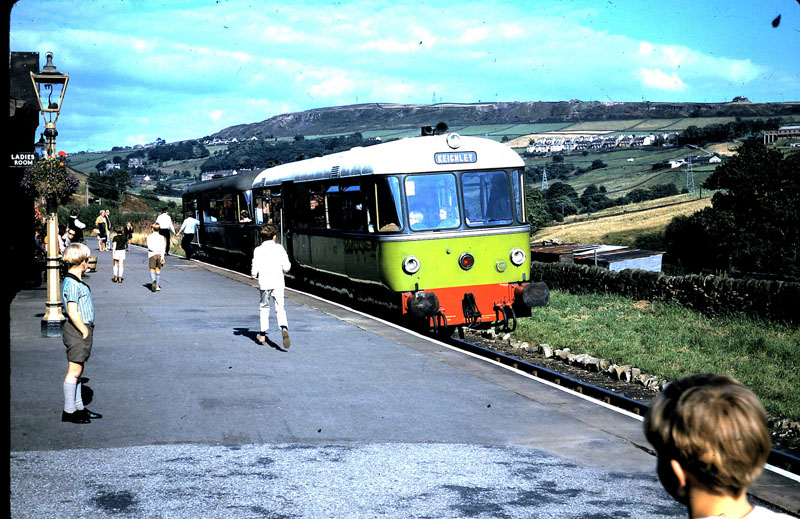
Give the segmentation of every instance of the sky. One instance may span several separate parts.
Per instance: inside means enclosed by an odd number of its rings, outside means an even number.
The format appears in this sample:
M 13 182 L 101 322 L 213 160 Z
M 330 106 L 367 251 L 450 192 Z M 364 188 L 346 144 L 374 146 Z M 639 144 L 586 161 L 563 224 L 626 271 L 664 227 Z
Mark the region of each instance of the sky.
M 58 124 L 57 148 L 70 153 L 149 143 L 161 138 L 169 142 L 204 137 L 230 126 L 263 121 L 276 115 L 318 108 L 365 103 L 454 103 L 581 100 L 585 101 L 726 102 L 743 95 L 754 102 L 800 102 L 800 0 L 671 0 L 664 2 L 629 0 L 486 0 L 345 1 L 289 0 L 19 0 L 11 10 L 9 44 L 11 52 L 39 52 L 42 68 L 49 50 L 59 71 L 70 76 Z

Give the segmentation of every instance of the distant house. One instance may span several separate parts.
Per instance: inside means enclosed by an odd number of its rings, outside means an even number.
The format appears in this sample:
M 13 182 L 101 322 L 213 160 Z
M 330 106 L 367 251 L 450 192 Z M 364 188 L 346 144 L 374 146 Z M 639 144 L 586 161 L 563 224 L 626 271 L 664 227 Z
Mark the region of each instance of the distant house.
M 800 138 L 800 125 L 791 125 L 789 126 L 782 126 L 777 130 L 764 130 L 763 141 L 765 145 L 774 143 L 779 139 Z
M 140 157 L 131 157 L 133 158 L 128 158 L 128 168 L 131 169 L 141 167 L 145 164 L 143 164 L 143 159 Z
M 670 160 L 669 163 L 670 167 L 674 169 L 684 165 L 685 163 L 686 165 L 686 161 L 682 159 L 679 159 L 675 160 Z

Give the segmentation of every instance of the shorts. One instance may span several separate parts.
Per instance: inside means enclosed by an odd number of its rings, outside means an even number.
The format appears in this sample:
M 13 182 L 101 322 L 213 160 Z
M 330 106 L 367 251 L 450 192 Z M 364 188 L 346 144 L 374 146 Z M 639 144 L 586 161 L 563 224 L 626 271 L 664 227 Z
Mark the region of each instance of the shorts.
M 83 338 L 81 333 L 68 318 L 63 327 L 62 336 L 62 340 L 66 348 L 67 358 L 69 362 L 78 363 L 83 363 L 87 361 L 90 356 L 93 342 L 93 333 L 94 325 L 87 325 L 89 333 L 86 339 Z
M 125 260 L 126 256 L 126 251 L 124 250 L 114 250 L 112 254 L 113 261 L 114 260 Z
M 149 268 L 152 270 L 156 269 L 160 269 L 163 265 L 164 263 L 163 259 L 160 255 L 157 255 L 149 257 Z

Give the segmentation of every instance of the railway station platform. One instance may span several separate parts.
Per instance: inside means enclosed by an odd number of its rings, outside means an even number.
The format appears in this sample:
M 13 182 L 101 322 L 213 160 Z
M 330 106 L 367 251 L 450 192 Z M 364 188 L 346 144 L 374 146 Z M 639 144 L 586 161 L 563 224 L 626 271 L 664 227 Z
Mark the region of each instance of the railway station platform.
M 548 384 L 309 294 L 287 289 L 287 307 L 293 345 L 285 351 L 273 320 L 269 344 L 258 343 L 258 289 L 249 277 L 170 255 L 163 270 L 160 293 L 150 292 L 146 251 L 132 246 L 125 264 L 124 283 L 112 283 L 111 256 L 88 243 L 98 258 L 97 271 L 87 276 L 96 309 L 95 346 L 84 373 L 84 403 L 104 417 L 84 426 L 60 422 L 66 361 L 62 339 L 41 337 L 46 287 L 19 291 L 10 304 L 10 509 L 12 518 L 73 517 L 208 518 L 442 518 L 603 517 L 682 518 L 687 514 L 661 489 L 639 419 Z M 771 502 L 791 507 L 798 501 L 798 483 L 769 475 L 766 485 Z

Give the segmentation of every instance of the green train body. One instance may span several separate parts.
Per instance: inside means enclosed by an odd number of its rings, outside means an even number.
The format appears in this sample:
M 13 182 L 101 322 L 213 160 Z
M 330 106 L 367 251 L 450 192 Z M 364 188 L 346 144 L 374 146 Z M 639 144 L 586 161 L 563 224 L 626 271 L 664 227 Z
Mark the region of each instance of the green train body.
M 237 259 L 244 268 L 258 243 L 258 227 L 269 222 L 281 229 L 280 239 L 293 261 L 292 275 L 310 284 L 335 287 L 360 300 L 376 303 L 415 320 L 427 321 L 433 327 L 496 325 L 512 326 L 516 316 L 528 314 L 531 307 L 546 303 L 549 291 L 542 283 L 530 283 L 530 231 L 525 219 L 523 175 L 524 164 L 518 154 L 506 146 L 487 139 L 446 134 L 388 142 L 270 168 L 260 172 L 208 181 L 189 187 L 184 194 L 184 213 L 194 215 L 202 222 L 194 245 L 203 253 Z

